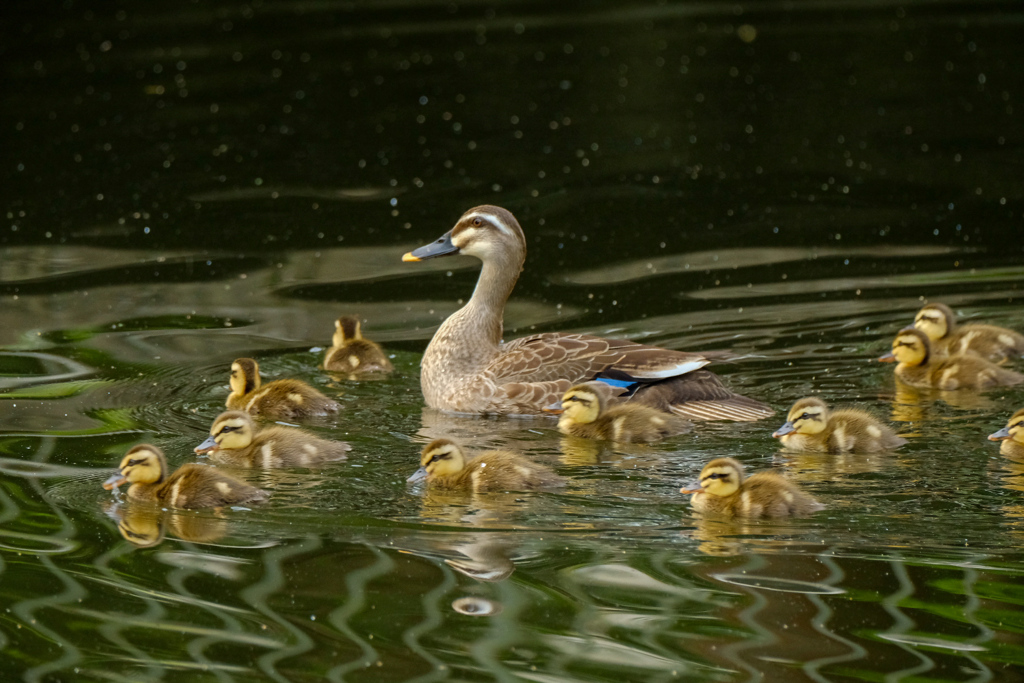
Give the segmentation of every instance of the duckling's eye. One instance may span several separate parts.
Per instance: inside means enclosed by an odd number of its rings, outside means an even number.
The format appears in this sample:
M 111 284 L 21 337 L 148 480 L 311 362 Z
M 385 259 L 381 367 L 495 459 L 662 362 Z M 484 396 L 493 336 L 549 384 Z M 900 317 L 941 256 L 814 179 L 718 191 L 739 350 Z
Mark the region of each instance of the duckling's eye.
M 477 227 L 481 226 L 484 222 L 479 218 L 475 218 L 473 221 L 473 225 Z
M 806 412 L 805 412 L 797 419 L 805 420 L 810 418 L 810 414 Z
M 241 428 L 240 427 L 230 426 L 223 426 L 219 432 L 219 434 L 222 434 L 234 431 L 236 431 Z
M 431 464 L 437 461 L 442 459 L 446 459 L 449 457 L 449 453 L 439 453 L 430 458 L 427 464 Z
M 144 459 L 130 459 L 127 464 L 127 466 L 134 466 L 142 464 L 146 460 Z

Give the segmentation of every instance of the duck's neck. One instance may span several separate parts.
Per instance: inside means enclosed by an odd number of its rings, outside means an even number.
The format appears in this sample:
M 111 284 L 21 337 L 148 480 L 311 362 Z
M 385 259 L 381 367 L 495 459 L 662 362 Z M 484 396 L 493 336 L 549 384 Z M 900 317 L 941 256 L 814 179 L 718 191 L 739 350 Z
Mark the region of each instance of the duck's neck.
M 451 376 L 476 375 L 488 364 L 498 352 L 503 330 L 503 313 L 506 302 L 512 291 L 521 271 L 524 257 L 488 259 L 484 261 L 476 287 L 470 300 L 444 322 L 435 334 L 424 355 L 424 369 L 435 368 Z

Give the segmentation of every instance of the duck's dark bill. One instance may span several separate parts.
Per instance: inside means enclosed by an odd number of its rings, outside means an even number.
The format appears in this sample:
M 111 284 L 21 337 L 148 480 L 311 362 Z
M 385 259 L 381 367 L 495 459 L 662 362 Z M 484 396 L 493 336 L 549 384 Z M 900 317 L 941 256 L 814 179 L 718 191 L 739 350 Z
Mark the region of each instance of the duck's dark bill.
M 199 454 L 206 453 L 217 449 L 218 445 L 214 437 L 212 435 L 208 438 L 198 446 L 194 448 L 194 451 Z
M 880 362 L 895 362 L 895 358 L 894 353 L 890 352 L 880 356 L 877 360 Z
M 106 480 L 103 484 L 103 488 L 106 490 L 111 490 L 125 483 L 128 480 L 119 471 Z
M 564 410 L 563 405 L 561 401 L 557 401 L 555 402 L 543 407 L 542 409 L 545 413 L 554 414 L 561 414 Z
M 795 428 L 792 422 L 787 422 L 772 434 L 772 437 L 777 438 L 795 431 Z
M 998 431 L 989 435 L 988 439 L 995 441 L 1005 440 L 1010 438 L 1009 430 L 1008 426 Z
M 407 480 L 407 483 L 415 483 L 425 479 L 428 476 L 425 467 L 421 467 L 413 473 Z
M 424 260 L 437 257 L 449 255 L 460 251 L 451 241 L 451 232 L 448 232 L 434 242 L 407 253 L 403 257 L 403 261 L 411 262 Z
M 685 486 L 680 489 L 680 493 L 687 494 L 693 494 L 703 492 L 703 490 L 698 483 L 692 483 Z

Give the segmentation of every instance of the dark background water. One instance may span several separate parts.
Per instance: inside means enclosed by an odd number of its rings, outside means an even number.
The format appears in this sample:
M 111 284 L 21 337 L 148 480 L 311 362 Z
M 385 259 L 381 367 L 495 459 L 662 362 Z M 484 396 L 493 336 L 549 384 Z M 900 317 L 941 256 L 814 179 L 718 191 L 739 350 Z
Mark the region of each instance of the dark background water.
M 1022 275 L 1020 4 L 992 2 L 592 3 L 277 2 L 8 2 L 0 12 L 0 293 L 4 324 L 0 328 L 0 669 L 10 680 L 423 680 L 1018 680 L 1022 651 L 1022 468 L 984 439 L 1024 402 L 1024 391 L 936 394 L 897 387 L 890 368 L 871 363 L 925 300 L 944 300 L 966 316 L 1024 329 L 1018 296 Z M 693 350 L 732 348 L 745 357 L 715 368 L 732 387 L 784 410 L 806 393 L 875 410 L 911 440 L 898 454 L 838 457 L 781 453 L 769 435 L 781 422 L 700 425 L 694 434 L 649 447 L 613 447 L 561 440 L 549 420 L 456 420 L 422 410 L 418 359 L 437 324 L 468 297 L 477 273 L 470 258 L 403 265 L 401 253 L 440 236 L 466 209 L 484 202 L 509 207 L 528 234 L 529 258 L 505 318 L 509 337 L 532 330 L 578 330 Z M 154 441 L 176 465 L 188 461 L 224 402 L 228 365 L 236 356 L 257 356 L 267 376 L 306 378 L 345 403 L 341 415 L 310 428 L 354 444 L 350 461 L 326 470 L 245 474 L 274 494 L 259 511 L 163 512 L 119 504 L 98 485 L 132 443 Z M 465 498 L 423 494 L 404 485 L 424 442 L 445 432 L 474 446 L 516 447 L 573 479 L 562 493 Z M 730 523 L 696 518 L 676 489 L 709 459 L 725 455 L 787 472 L 829 506 L 813 518 L 777 523 Z M 316 369 L 336 316 L 361 314 L 367 333 L 395 353 L 394 377 L 363 383 L 328 378 Z M 112 516 L 150 540 L 147 548 L 127 543 Z

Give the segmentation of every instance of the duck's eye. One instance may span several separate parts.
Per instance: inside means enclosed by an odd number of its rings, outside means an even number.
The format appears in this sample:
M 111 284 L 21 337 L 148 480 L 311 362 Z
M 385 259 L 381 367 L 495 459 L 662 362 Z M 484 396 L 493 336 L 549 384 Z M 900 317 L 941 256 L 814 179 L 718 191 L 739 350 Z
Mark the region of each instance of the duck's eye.
M 805 412 L 797 419 L 804 420 L 805 420 L 810 418 L 810 414 L 806 412 Z
M 144 460 L 146 459 L 130 459 L 127 464 L 127 466 L 136 466 L 141 464 L 146 461 Z
M 475 218 L 473 221 L 473 225 L 477 227 L 480 227 L 483 223 L 483 221 L 479 218 Z
M 240 427 L 228 426 L 224 426 L 219 432 L 219 434 L 222 434 L 234 431 L 236 431 L 241 428 Z

